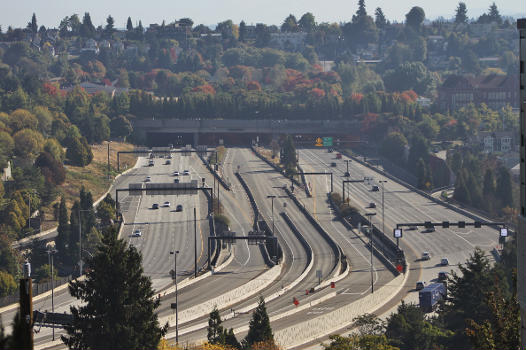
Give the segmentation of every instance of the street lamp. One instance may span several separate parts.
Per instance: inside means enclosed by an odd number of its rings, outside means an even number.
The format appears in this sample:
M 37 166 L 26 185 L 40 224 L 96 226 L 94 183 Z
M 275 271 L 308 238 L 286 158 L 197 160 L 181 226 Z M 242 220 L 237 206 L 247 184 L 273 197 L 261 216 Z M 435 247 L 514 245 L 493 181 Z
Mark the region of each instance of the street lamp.
M 171 252 L 169 253 L 174 255 L 174 273 L 175 293 L 175 303 L 176 323 L 176 344 L 178 344 L 178 335 L 179 337 L 178 330 L 178 295 L 177 278 L 176 280 L 177 274 L 177 254 L 179 254 L 179 253 L 178 249 L 177 251 L 169 251 Z
M 384 213 L 384 183 L 386 183 L 389 181 L 385 180 L 379 180 L 379 182 L 382 186 L 382 231 L 384 234 L 385 230 Z
M 346 163 L 347 169 L 344 175 L 346 177 L 350 177 L 349 168 L 349 162 L 352 162 L 352 160 L 351 160 L 347 159 L 349 160 L 344 160 Z
M 54 313 L 54 272 L 53 255 L 58 252 L 55 248 L 51 248 L 47 251 L 48 257 L 48 263 L 50 264 L 51 268 L 51 292 L 52 290 L 51 297 L 51 303 L 52 313 Z M 54 342 L 55 338 L 55 328 L 53 323 L 52 332 L 52 339 Z
M 366 213 L 365 215 L 368 217 L 369 221 L 369 225 L 370 245 L 371 249 L 370 260 L 371 281 L 371 293 L 374 293 L 374 273 L 373 256 L 373 252 L 374 246 L 373 239 L 372 218 L 372 216 L 376 215 L 376 213 Z
M 274 213 L 273 209 L 274 207 L 273 202 L 276 197 L 275 195 L 268 195 L 267 198 L 271 198 L 271 203 L 272 221 L 272 233 L 274 237 L 275 235 L 275 230 L 274 217 Z

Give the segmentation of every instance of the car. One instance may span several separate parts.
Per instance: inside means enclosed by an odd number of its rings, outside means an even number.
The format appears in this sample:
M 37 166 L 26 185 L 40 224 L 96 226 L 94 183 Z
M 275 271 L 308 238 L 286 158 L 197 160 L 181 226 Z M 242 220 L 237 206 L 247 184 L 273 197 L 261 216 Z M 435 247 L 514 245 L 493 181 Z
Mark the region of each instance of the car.
M 179 176 L 179 171 L 174 171 L 173 174 L 173 176 Z
M 165 203 L 164 201 L 163 207 L 170 207 L 171 205 L 172 204 L 168 201 L 166 201 Z
M 150 159 L 153 159 L 154 158 L 154 154 L 152 153 L 150 153 L 149 156 Z
M 369 203 L 369 208 L 376 208 L 376 204 L 374 202 L 370 202 L 372 203 Z
M 333 151 L 333 149 L 332 148 L 328 148 L 328 153 L 332 153 Z
M 440 264 L 443 266 L 448 266 L 449 264 L 448 258 L 444 257 L 443 259 L 442 257 Z
M 347 170 L 344 174 L 345 177 L 350 177 L 350 174 Z
M 173 157 L 170 153 L 167 157 L 168 159 L 172 159 Z
M 152 161 L 150 161 L 148 165 L 149 166 L 151 167 L 154 166 L 154 162 Z
M 336 167 L 337 166 L 335 162 L 331 162 L 331 167 Z
M 421 290 L 425 288 L 426 283 L 422 281 L 418 281 L 417 283 L 416 281 L 416 288 L 414 288 L 418 291 Z
M 169 159 L 167 159 L 165 163 L 165 165 L 170 165 L 171 164 L 171 160 Z
M 426 233 L 436 232 L 434 231 L 436 230 L 434 226 L 426 228 L 423 232 Z
M 183 210 L 183 206 L 180 204 L 176 206 L 176 212 L 182 212 Z
M 417 226 L 412 225 L 408 227 L 408 230 L 417 230 Z
M 373 185 L 371 189 L 371 191 L 375 192 L 379 191 L 379 187 L 377 185 Z
M 155 203 L 152 205 L 152 209 L 159 209 L 159 204 Z
M 429 252 L 423 252 L 422 254 L 422 258 L 420 259 L 425 260 L 430 260 L 431 258 L 431 256 Z
M 185 175 L 190 175 L 190 172 L 188 170 L 184 170 L 183 173 L 183 175 L 187 176 Z
M 140 229 L 136 229 L 135 231 L 134 229 L 132 236 L 135 237 L 141 237 L 142 235 L 142 233 Z
M 179 183 L 180 182 L 179 178 L 175 178 L 177 179 L 174 179 L 174 183 Z
M 151 182 L 151 176 L 147 176 L 144 181 L 145 182 Z
M 438 274 L 438 280 L 441 281 L 445 281 L 447 278 L 448 273 L 444 271 L 440 271 Z

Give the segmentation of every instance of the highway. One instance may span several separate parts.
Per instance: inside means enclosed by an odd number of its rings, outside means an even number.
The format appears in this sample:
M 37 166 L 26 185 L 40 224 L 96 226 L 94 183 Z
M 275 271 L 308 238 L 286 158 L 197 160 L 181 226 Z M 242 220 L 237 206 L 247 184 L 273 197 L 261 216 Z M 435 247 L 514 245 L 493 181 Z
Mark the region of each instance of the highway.
M 382 227 L 382 187 L 379 180 L 388 180 L 384 185 L 385 227 L 386 234 L 390 236 L 397 223 L 431 221 L 436 222 L 447 221 L 474 221 L 469 218 L 434 202 L 383 176 L 371 169 L 353 161 L 349 163 L 350 178 L 343 177 L 346 170 L 345 156 L 340 160 L 335 160 L 336 152 L 330 154 L 326 150 L 314 149 L 301 149 L 299 153 L 300 164 L 306 169 L 312 169 L 319 171 L 334 172 L 334 181 L 335 191 L 342 193 L 342 179 L 362 179 L 367 176 L 375 179 L 368 184 L 360 183 L 346 184 L 346 189 L 349 189 L 351 204 L 355 206 L 362 212 L 376 212 L 377 214 L 372 220 L 377 227 Z M 479 247 L 488 252 L 498 243 L 498 232 L 491 228 L 485 227 L 477 229 L 471 227 L 463 229 L 455 228 L 444 229 L 438 226 L 435 232 L 425 233 L 422 229 L 416 230 L 404 230 L 401 244 L 405 251 L 407 259 L 415 266 L 421 266 L 421 279 L 427 282 L 436 279 L 438 271 L 448 271 L 466 260 L 473 251 L 475 247 Z M 425 251 L 431 253 L 431 259 L 427 261 L 420 261 L 421 254 Z M 450 266 L 440 266 L 440 261 L 443 257 L 448 258 Z M 371 185 L 379 185 L 380 191 L 375 192 L 371 191 Z M 376 209 L 365 209 L 372 201 L 376 204 Z M 336 167 L 330 167 L 331 162 L 336 162 Z
M 306 295 L 305 290 L 315 287 L 318 281 L 315 271 L 322 270 L 322 280 L 330 280 L 334 273 L 331 267 L 334 262 L 334 256 L 330 247 L 289 198 L 285 196 L 282 186 L 290 182 L 258 158 L 248 149 L 228 149 L 232 154 L 232 165 L 236 170 L 238 165 L 241 175 L 245 178 L 254 195 L 259 208 L 271 226 L 272 219 L 271 200 L 267 195 L 275 195 L 274 204 L 274 217 L 277 230 L 291 247 L 294 257 L 292 264 L 296 266 L 288 276 L 282 276 L 282 285 L 286 285 L 305 268 L 306 262 L 305 252 L 300 243 L 293 235 L 284 221 L 276 212 L 285 210 L 311 246 L 314 252 L 314 267 L 298 285 L 278 298 L 267 302 L 267 309 L 271 320 L 283 313 L 293 311 L 296 307 L 292 302 L 293 296 L 303 305 L 335 292 L 341 294 L 313 308 L 299 312 L 272 322 L 273 331 L 285 328 L 321 313 L 328 312 L 339 306 L 356 300 L 370 291 L 370 283 L 369 254 L 364 244 L 354 235 L 339 227 L 340 238 L 338 242 L 343 246 L 345 254 L 349 257 L 353 265 L 351 275 L 338 282 L 336 289 L 326 288 L 320 291 Z M 242 329 L 249 323 L 251 312 L 244 314 L 237 314 L 235 318 L 229 319 L 224 322 L 225 327 L 234 328 L 240 340 L 247 331 Z M 394 276 L 384 268 L 378 260 L 374 258 L 376 269 L 374 283 L 377 288 L 389 282 Z M 182 339 L 190 343 L 205 339 L 206 335 L 205 329 L 183 335 Z M 262 295 L 266 297 L 275 291 L 275 287 L 264 291 Z M 325 209 L 319 210 L 329 212 L 326 202 L 318 204 Z M 235 310 L 242 308 L 246 303 L 235 306 Z M 228 312 L 223 312 L 222 317 L 231 317 Z M 331 235 L 335 238 L 333 230 L 329 228 Z M 341 224 L 334 222 L 335 227 Z

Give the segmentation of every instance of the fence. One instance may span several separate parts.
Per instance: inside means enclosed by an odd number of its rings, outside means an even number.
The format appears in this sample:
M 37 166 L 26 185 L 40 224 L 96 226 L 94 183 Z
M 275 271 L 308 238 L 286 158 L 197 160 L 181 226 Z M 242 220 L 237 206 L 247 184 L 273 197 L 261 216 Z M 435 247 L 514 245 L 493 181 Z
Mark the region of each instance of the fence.
M 32 285 L 33 289 L 33 297 L 46 292 L 52 289 L 52 285 L 51 281 L 41 283 L 35 283 Z M 19 288 L 12 294 L 5 297 L 0 298 L 0 307 L 10 305 L 19 302 Z M 71 276 L 62 277 L 54 279 L 54 286 L 55 288 L 66 283 L 69 283 L 74 277 L 70 275 Z

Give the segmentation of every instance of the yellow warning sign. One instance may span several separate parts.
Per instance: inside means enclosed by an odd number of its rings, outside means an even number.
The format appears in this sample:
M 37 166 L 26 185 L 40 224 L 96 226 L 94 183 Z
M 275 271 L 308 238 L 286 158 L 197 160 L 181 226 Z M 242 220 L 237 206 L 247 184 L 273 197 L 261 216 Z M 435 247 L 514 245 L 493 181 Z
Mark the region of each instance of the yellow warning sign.
M 315 146 L 319 147 L 323 147 L 323 142 L 322 138 L 318 137 L 316 140 Z

